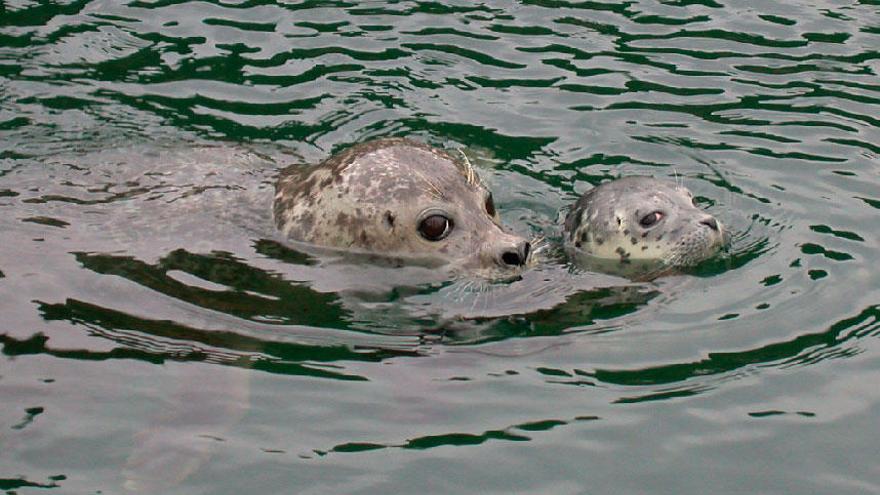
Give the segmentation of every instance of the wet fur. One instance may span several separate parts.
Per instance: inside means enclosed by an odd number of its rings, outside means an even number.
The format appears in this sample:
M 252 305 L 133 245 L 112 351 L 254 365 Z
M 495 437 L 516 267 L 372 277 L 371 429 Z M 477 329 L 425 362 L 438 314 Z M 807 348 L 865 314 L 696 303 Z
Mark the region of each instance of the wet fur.
M 693 265 L 713 255 L 723 246 L 725 236 L 723 226 L 710 215 L 693 204 L 693 194 L 684 187 L 672 182 L 646 177 L 627 177 L 603 184 L 586 192 L 571 208 L 564 223 L 566 249 L 577 259 L 611 260 L 623 265 L 635 263 L 654 264 L 653 270 Z M 663 217 L 656 225 L 646 228 L 638 223 L 642 217 L 656 211 L 662 212 Z
M 473 269 L 498 268 L 500 253 L 522 245 L 526 240 L 504 231 L 496 211 L 491 215 L 485 210 L 489 192 L 481 183 L 476 172 L 467 160 L 422 143 L 400 138 L 375 140 L 354 146 L 315 166 L 307 167 L 295 165 L 282 170 L 276 185 L 274 216 L 276 227 L 288 239 L 324 246 L 364 252 L 435 258 Z M 428 209 L 441 211 L 453 220 L 454 228 L 447 238 L 434 242 L 421 238 L 417 229 L 420 219 Z M 512 267 L 500 266 L 506 272 Z

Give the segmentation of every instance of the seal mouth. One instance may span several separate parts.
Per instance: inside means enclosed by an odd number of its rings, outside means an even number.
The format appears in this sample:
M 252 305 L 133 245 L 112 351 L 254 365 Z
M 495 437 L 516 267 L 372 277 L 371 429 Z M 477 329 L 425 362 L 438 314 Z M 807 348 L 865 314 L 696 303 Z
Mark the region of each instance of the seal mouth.
M 690 267 L 696 265 L 716 255 L 724 249 L 727 243 L 727 237 L 719 224 L 717 224 L 713 218 L 711 222 L 717 226 L 709 232 L 704 230 L 696 232 L 682 239 L 677 245 L 671 256 L 664 261 L 670 266 Z

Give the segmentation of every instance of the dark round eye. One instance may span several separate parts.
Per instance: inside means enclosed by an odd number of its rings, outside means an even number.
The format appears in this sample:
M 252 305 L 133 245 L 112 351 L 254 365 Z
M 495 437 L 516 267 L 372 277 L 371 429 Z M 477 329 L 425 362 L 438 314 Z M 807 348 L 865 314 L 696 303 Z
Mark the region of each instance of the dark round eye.
M 642 227 L 647 228 L 652 226 L 659 222 L 664 216 L 662 212 L 656 211 L 646 215 L 639 220 L 639 223 Z
M 699 205 L 697 201 L 696 197 L 691 197 L 693 206 L 698 207 L 699 207 Z
M 493 197 L 490 192 L 485 201 L 485 208 L 490 217 L 495 217 L 496 213 L 495 205 L 494 204 Z
M 451 231 L 453 226 L 453 222 L 445 216 L 438 214 L 433 214 L 422 220 L 418 227 L 418 230 L 422 237 L 430 241 L 438 241 L 446 237 Z

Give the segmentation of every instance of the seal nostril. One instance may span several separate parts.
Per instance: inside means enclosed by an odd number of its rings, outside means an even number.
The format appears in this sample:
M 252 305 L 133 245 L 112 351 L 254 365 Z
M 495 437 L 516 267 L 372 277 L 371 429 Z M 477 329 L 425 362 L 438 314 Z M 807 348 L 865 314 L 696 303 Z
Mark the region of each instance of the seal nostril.
M 508 265 L 517 266 L 522 264 L 522 259 L 519 254 L 513 251 L 507 251 L 502 254 L 501 258 L 504 263 Z
M 530 250 L 530 242 L 523 242 L 516 247 L 515 250 L 507 251 L 503 252 L 501 256 L 501 260 L 504 264 L 512 266 L 521 266 L 525 264 L 528 258 Z
M 710 217 L 699 222 L 702 224 L 707 226 L 711 229 L 715 231 L 718 231 L 718 226 L 717 222 L 714 218 Z

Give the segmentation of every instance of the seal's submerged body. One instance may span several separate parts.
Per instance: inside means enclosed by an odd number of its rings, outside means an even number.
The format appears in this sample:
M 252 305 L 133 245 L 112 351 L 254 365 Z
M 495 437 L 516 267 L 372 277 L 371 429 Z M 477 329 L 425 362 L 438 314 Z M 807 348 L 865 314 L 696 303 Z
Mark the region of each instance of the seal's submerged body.
M 661 273 L 666 269 L 692 266 L 716 254 L 724 246 L 726 237 L 723 227 L 715 218 L 698 207 L 691 192 L 684 187 L 670 182 L 649 177 L 626 177 L 602 184 L 586 192 L 571 208 L 565 219 L 564 232 L 566 250 L 577 263 L 593 268 L 597 266 L 617 267 L 617 272 L 644 275 Z
M 500 223 L 491 194 L 481 183 L 466 159 L 460 160 L 441 150 L 407 139 L 389 138 L 356 145 L 312 167 L 293 165 L 282 170 L 276 185 L 274 216 L 276 227 L 289 239 L 321 246 L 371 253 L 438 260 L 473 272 L 483 269 L 490 273 L 510 274 L 520 271 L 529 258 L 530 245 L 524 238 L 505 232 Z

